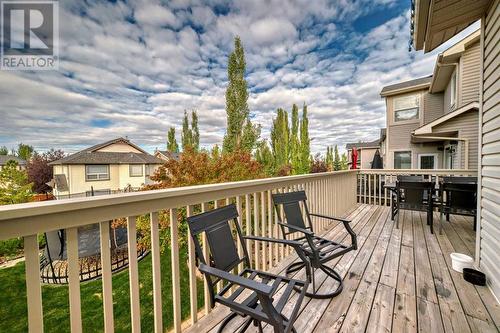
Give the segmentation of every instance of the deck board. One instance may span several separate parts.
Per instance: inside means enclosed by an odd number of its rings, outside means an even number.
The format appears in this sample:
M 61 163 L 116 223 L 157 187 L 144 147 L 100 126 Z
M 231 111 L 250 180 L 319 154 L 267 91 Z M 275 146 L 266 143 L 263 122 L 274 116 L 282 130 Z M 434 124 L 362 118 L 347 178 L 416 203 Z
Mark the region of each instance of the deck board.
M 473 256 L 475 235 L 472 219 L 467 217 L 451 216 L 451 222 L 444 221 L 443 233 L 439 234 L 439 214 L 434 215 L 435 234 L 431 234 L 424 213 L 401 211 L 399 230 L 391 220 L 388 207 L 360 205 L 348 214 L 358 238 L 359 248 L 330 263 L 344 278 L 344 291 L 336 298 L 323 300 L 305 298 L 295 325 L 298 332 L 487 332 L 499 332 L 500 306 L 486 287 L 476 287 L 464 281 L 461 275 L 451 269 L 450 253 L 459 251 Z M 228 310 L 218 305 L 209 315 L 201 319 L 189 332 L 215 332 Z M 334 225 L 323 234 L 330 239 L 341 240 L 348 236 L 339 225 Z M 316 283 L 323 290 L 327 290 L 335 285 L 319 272 Z M 286 265 L 297 259 L 292 254 L 272 270 L 277 273 L 283 273 Z M 284 311 L 291 311 L 296 300 L 296 295 L 290 299 Z M 224 332 L 230 332 L 238 329 L 242 321 L 238 321 Z M 305 278 L 300 271 L 294 278 Z M 271 327 L 265 326 L 264 332 L 272 332 Z M 258 332 L 252 326 L 247 332 Z

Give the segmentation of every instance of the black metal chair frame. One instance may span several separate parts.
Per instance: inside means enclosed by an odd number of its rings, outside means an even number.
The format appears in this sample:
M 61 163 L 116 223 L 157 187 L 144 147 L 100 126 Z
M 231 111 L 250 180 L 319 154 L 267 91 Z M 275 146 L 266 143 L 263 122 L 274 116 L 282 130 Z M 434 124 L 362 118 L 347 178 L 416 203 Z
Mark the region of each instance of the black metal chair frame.
M 397 225 L 399 228 L 399 211 L 403 209 L 421 211 L 427 212 L 427 223 L 430 227 L 431 233 L 434 233 L 433 222 L 433 213 L 435 200 L 434 189 L 434 185 L 431 181 L 423 180 L 420 176 L 420 179 L 415 178 L 415 176 L 398 176 L 396 184 L 396 203 Z
M 339 273 L 327 265 L 328 262 L 350 251 L 357 249 L 357 236 L 349 225 L 350 221 L 340 218 L 327 216 L 319 214 L 310 213 L 307 204 L 307 197 L 305 191 L 295 191 L 297 192 L 277 193 L 272 195 L 273 202 L 278 216 L 278 223 L 281 229 L 283 235 L 283 239 L 288 241 L 288 236 L 297 233 L 302 235 L 294 240 L 300 242 L 303 251 L 307 257 L 307 261 L 300 257 L 301 261 L 290 264 L 286 270 L 287 276 L 292 274 L 305 268 L 308 281 L 312 284 L 312 292 L 306 292 L 306 296 L 321 299 L 334 297 L 340 294 L 343 288 L 343 283 L 342 278 Z M 317 236 L 314 232 L 311 216 L 342 222 L 346 230 L 351 237 L 351 245 L 346 245 Z M 330 292 L 322 293 L 316 288 L 315 277 L 316 268 L 322 270 L 327 276 L 327 278 L 332 278 L 338 282 L 338 287 L 334 290 Z M 309 226 L 305 226 L 304 215 L 306 219 Z M 280 208 L 283 208 L 284 216 L 282 217 Z M 300 206 L 301 201 L 303 205 L 303 211 Z
M 246 240 L 279 243 L 293 247 L 299 256 L 307 259 L 298 242 L 254 236 L 243 236 L 237 219 L 238 213 L 235 205 L 233 204 L 187 218 L 188 224 L 194 244 L 198 269 L 202 272 L 207 282 L 210 296 L 210 306 L 214 307 L 216 302 L 231 308 L 231 314 L 224 319 L 217 332 L 222 332 L 229 322 L 239 316 L 246 318 L 238 332 L 245 332 L 252 323 L 262 332 L 262 322 L 270 324 L 276 333 L 296 332 L 293 326 L 308 285 L 307 281 L 301 281 L 257 270 L 251 268 L 249 256 L 246 246 Z M 299 294 L 289 318 L 282 314 L 283 309 L 295 289 Z M 209 249 L 210 257 L 206 261 L 199 239 L 200 234 L 205 234 Z M 240 257 L 235 243 L 234 236 L 240 240 L 242 252 Z M 283 282 L 286 286 L 279 297 L 276 292 Z M 220 281 L 224 282 L 222 288 L 217 294 L 215 287 Z M 244 265 L 243 269 L 240 274 L 233 273 L 240 264 Z M 229 227 L 232 220 L 233 230 Z M 262 282 L 255 280 L 259 277 Z
M 474 226 L 473 224 L 474 231 L 476 231 L 477 217 L 477 177 L 444 177 L 440 179 L 439 195 L 440 193 L 440 219 L 441 225 L 440 232 L 442 227 L 443 215 L 446 215 L 446 221 L 450 220 L 449 215 L 451 214 L 467 216 L 472 216 L 474 219 Z

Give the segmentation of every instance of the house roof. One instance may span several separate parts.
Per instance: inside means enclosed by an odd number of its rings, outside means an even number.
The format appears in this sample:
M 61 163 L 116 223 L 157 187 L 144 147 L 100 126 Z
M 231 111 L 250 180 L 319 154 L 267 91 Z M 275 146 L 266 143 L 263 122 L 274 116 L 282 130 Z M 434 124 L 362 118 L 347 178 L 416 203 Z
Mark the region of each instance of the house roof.
M 370 142 L 366 142 L 348 143 L 346 145 L 346 149 L 348 150 L 354 148 L 352 147 L 361 148 L 379 148 L 380 144 L 380 139 L 375 140 Z
M 180 158 L 180 153 L 177 153 L 164 150 L 156 150 L 155 153 L 155 155 L 158 154 L 162 155 L 165 158 L 172 158 L 175 160 L 179 160 Z
M 415 135 L 421 135 L 434 133 L 432 131 L 433 127 L 437 126 L 464 113 L 465 112 L 473 110 L 479 110 L 479 102 L 472 102 L 459 108 L 440 117 L 429 123 L 417 128 L 414 132 Z
M 382 97 L 418 90 L 427 88 L 430 86 L 432 79 L 432 75 L 427 76 L 419 78 L 390 85 L 383 87 L 380 93 Z
M 18 156 L 10 155 L 0 155 L 0 165 L 4 165 L 9 161 L 11 160 L 15 161 L 20 165 L 26 165 L 26 160 L 16 157 Z
M 71 164 L 163 164 L 162 160 L 148 153 L 141 148 L 124 138 L 117 138 L 88 148 L 76 153 L 50 163 L 50 165 Z M 116 143 L 124 143 L 129 145 L 139 151 L 141 153 L 133 152 L 123 152 L 99 151 L 99 150 Z

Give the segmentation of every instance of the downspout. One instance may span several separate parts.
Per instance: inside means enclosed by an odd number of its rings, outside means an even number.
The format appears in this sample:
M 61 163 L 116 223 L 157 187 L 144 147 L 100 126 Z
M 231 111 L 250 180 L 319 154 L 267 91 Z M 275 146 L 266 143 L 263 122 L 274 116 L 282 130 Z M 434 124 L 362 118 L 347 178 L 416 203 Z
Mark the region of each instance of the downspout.
M 469 169 L 469 139 L 465 138 L 455 137 L 448 137 L 428 136 L 418 136 L 418 138 L 429 139 L 433 140 L 454 141 L 463 141 L 464 143 L 464 154 L 465 152 L 464 161 L 464 167 L 465 169 Z

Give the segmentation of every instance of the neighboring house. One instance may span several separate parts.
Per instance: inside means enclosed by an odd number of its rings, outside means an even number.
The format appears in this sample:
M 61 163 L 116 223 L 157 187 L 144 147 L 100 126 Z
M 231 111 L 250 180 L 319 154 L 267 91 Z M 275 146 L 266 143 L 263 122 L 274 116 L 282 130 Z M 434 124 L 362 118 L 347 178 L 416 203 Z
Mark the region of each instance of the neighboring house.
M 380 94 L 386 100 L 387 128 L 384 153 L 386 169 L 478 169 L 479 108 L 480 74 L 480 33 L 479 29 L 438 55 L 433 75 L 384 87 Z
M 150 183 L 149 176 L 164 162 L 145 151 L 125 138 L 118 138 L 86 149 L 50 163 L 53 167 L 54 175 L 54 195 L 60 198 L 70 196 L 84 196 L 113 193 L 123 191 L 135 190 L 146 184 Z
M 480 131 L 478 144 L 480 150 L 477 169 L 479 174 L 478 195 L 478 229 L 476 243 L 476 266 L 486 274 L 488 285 L 499 300 L 500 298 L 500 225 L 500 72 L 500 0 L 458 0 L 454 1 L 416 0 L 412 14 L 412 41 L 416 50 L 431 51 L 476 21 L 481 20 L 479 71 L 479 125 Z
M 347 143 L 346 146 L 348 161 L 351 162 L 352 160 L 352 151 L 355 147 L 358 153 L 357 166 L 358 169 L 371 169 L 373 159 L 377 150 L 380 149 L 380 140 L 377 140 L 369 142 Z
M 12 160 L 18 163 L 18 169 L 21 170 L 25 170 L 27 162 L 23 159 L 17 157 L 13 155 L 0 155 L 0 171 L 3 167 L 3 166 L 7 164 L 7 162 Z
M 179 160 L 180 156 L 180 153 L 175 153 L 167 151 L 155 150 L 154 155 L 156 157 L 164 161 L 167 161 L 173 158 L 175 160 Z

